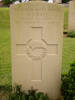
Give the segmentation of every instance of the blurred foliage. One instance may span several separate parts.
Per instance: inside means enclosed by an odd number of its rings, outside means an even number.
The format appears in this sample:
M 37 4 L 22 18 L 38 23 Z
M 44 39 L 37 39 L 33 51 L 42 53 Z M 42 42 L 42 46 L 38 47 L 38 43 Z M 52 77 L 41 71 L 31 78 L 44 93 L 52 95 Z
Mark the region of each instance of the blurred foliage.
M 50 100 L 47 94 L 46 94 L 42 92 L 36 92 L 38 91 L 32 88 L 30 90 L 26 91 L 22 90 L 22 89 L 21 85 L 17 85 L 13 87 L 8 85 L 4 86 L 0 86 L 0 100 L 46 100 Z M 5 96 L 5 99 L 4 98 Z
M 70 72 L 69 70 L 68 74 L 64 75 L 62 75 L 62 89 L 61 87 L 63 98 L 64 96 L 64 100 L 75 100 L 75 61 L 73 61 L 72 63 L 71 61 L 70 68 Z
M 4 5 L 7 5 L 8 6 L 12 3 L 18 0 L 3 0 Z
M 68 32 L 68 37 L 70 37 L 75 38 L 75 31 L 72 31 Z
M 62 3 L 66 3 L 72 0 L 62 0 Z

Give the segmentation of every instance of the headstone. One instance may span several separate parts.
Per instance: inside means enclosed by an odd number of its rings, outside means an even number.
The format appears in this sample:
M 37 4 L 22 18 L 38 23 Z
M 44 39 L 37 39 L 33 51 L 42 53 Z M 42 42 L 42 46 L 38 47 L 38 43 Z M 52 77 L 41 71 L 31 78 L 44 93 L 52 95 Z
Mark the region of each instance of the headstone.
M 70 1 L 69 6 L 69 17 L 68 30 L 70 31 L 75 30 L 75 0 L 74 1 Z
M 57 3 L 62 3 L 62 0 L 53 0 Z
M 63 15 L 64 17 L 63 7 L 57 4 L 50 4 L 46 2 L 42 1 L 30 1 L 30 2 L 18 4 L 16 5 L 12 5 L 10 9 L 11 28 L 11 42 L 12 48 L 11 46 L 12 52 L 12 80 L 13 84 L 15 83 L 20 84 L 27 90 L 31 88 L 32 87 L 35 89 L 37 89 L 46 93 L 48 93 L 49 97 L 53 100 L 55 100 L 60 97 L 60 93 L 61 75 L 61 71 L 62 53 L 62 46 L 63 28 Z

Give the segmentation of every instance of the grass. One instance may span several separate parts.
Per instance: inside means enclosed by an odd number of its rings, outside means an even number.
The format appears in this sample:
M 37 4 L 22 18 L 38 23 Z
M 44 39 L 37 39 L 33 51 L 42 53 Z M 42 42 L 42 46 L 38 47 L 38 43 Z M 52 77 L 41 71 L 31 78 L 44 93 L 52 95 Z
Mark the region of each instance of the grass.
M 11 79 L 12 81 L 11 74 L 11 59 L 10 44 L 10 29 L 9 14 L 9 9 L 7 8 L 0 8 L 0 85 L 3 84 L 1 85 L 7 84 L 11 84 Z M 75 38 L 64 38 L 63 45 L 63 56 L 62 69 L 62 73 L 67 73 L 70 67 L 69 66 L 69 62 L 75 59 Z M 68 21 L 67 19 L 68 15 L 68 8 L 65 8 L 65 17 L 64 21 L 65 19 L 65 23 L 64 25 L 65 29 L 67 29 Z
M 64 32 L 68 32 L 68 8 L 66 7 L 64 7 Z
M 65 74 L 69 71 L 70 66 L 70 62 L 74 60 L 75 60 L 75 38 L 64 38 L 63 43 L 63 55 L 62 58 L 63 58 L 62 62 L 63 60 L 62 65 L 62 73 L 66 73 Z
M 7 8 L 0 8 L 0 85 L 3 84 L 1 85 L 7 84 L 11 84 L 11 63 L 10 48 L 10 28 L 9 24 L 10 26 L 9 21 L 9 9 Z

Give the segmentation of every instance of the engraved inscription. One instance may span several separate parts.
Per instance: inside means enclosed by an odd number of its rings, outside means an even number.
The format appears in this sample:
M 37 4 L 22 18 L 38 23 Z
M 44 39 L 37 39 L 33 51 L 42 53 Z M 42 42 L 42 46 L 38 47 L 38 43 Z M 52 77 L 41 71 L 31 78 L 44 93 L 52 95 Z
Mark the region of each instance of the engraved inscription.
M 31 31 L 32 31 L 31 35 L 32 37 L 30 38 L 33 38 L 29 40 L 25 43 L 27 44 L 17 44 L 16 47 L 17 45 L 16 50 L 17 54 L 28 54 L 26 55 L 32 59 L 36 59 L 34 60 L 38 59 L 36 60 L 41 59 L 42 59 L 47 55 L 53 54 L 57 54 L 57 44 L 48 44 L 46 39 L 44 39 L 42 38 L 43 32 L 43 27 L 31 27 Z
M 40 40 L 40 42 L 38 41 L 29 40 L 26 44 L 27 45 L 23 44 L 16 44 L 16 54 L 27 54 L 30 58 L 35 59 L 41 59 L 45 57 L 47 55 L 51 55 L 49 54 L 53 55 L 51 54 L 56 55 L 58 52 L 57 53 L 58 49 L 58 44 L 46 44 L 48 43 L 44 40 Z
M 46 48 L 46 44 L 45 43 L 41 41 L 35 41 L 37 40 L 33 41 L 28 41 L 26 48 L 27 50 L 26 51 L 28 56 L 32 58 L 33 59 L 41 59 L 45 57 L 46 55 L 46 51 L 47 53 Z

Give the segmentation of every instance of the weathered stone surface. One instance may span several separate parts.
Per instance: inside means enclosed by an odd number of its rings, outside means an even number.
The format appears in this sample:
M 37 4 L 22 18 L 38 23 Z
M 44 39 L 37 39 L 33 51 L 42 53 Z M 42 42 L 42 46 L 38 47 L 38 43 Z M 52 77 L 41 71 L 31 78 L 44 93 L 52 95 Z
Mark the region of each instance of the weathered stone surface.
M 62 0 L 53 0 L 57 3 L 62 3 Z
M 31 1 L 33 2 L 29 2 L 21 4 L 16 5 L 12 5 L 10 9 L 11 29 L 11 42 L 12 48 L 11 46 L 12 52 L 12 79 L 13 83 L 22 84 L 25 89 L 29 89 L 32 87 L 41 91 L 48 93 L 49 97 L 54 100 L 56 100 L 60 95 L 61 74 L 61 70 L 62 52 L 62 46 L 63 28 L 63 18 L 64 14 L 63 9 L 62 7 L 56 4 L 49 4 L 43 1 Z
M 75 0 L 71 1 L 70 0 L 69 7 L 69 20 L 68 27 L 69 31 L 75 30 Z

